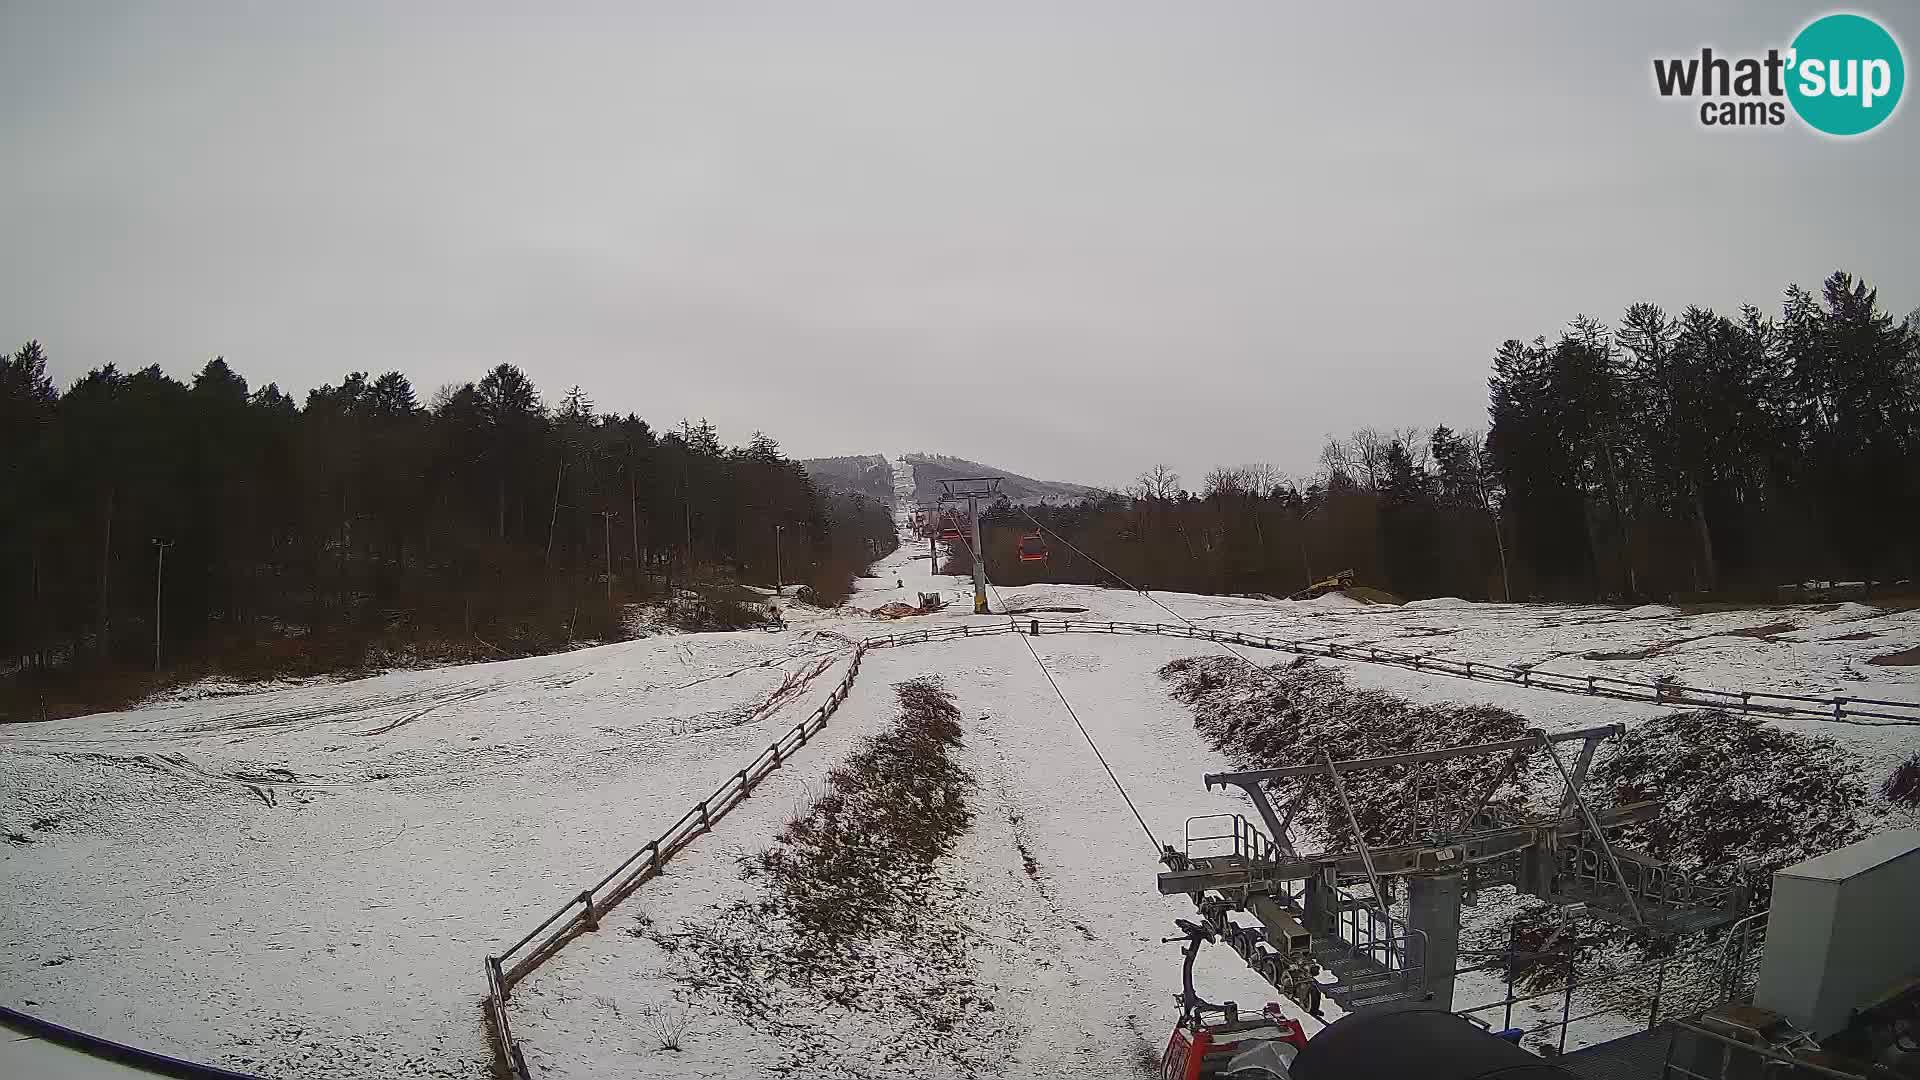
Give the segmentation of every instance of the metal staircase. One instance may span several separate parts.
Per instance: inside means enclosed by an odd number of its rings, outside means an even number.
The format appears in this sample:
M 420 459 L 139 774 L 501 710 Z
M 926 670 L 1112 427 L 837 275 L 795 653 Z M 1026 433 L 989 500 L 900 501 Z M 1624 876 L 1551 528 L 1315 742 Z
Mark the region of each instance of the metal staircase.
M 1230 894 L 1194 893 L 1196 905 L 1216 934 L 1272 985 L 1311 1009 L 1316 991 L 1346 1010 L 1416 1002 L 1426 1000 L 1419 935 L 1383 911 L 1366 886 L 1341 888 L 1324 921 L 1327 933 L 1309 932 L 1309 919 L 1306 881 L 1279 881 L 1273 887 L 1236 890 Z M 1184 852 L 1164 852 L 1163 861 L 1174 871 L 1206 871 L 1233 876 L 1262 865 L 1275 865 L 1288 854 L 1240 814 L 1219 814 L 1188 819 Z M 1241 909 L 1256 916 L 1253 924 L 1235 923 L 1227 912 Z

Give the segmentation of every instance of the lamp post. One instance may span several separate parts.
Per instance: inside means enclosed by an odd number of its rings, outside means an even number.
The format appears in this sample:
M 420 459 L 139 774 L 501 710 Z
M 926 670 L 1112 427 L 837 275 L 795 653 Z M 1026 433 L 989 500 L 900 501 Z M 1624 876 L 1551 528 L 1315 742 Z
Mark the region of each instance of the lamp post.
M 781 524 L 774 525 L 776 544 L 776 595 L 783 595 L 784 585 L 782 554 L 782 541 L 785 525 Z
M 603 531 L 604 555 L 606 574 L 606 596 L 610 605 L 613 599 L 613 583 L 614 573 L 611 561 L 611 544 L 610 537 L 611 523 L 618 515 L 612 511 L 603 509 L 598 515 L 603 517 Z
M 154 670 L 157 675 L 161 669 L 162 643 L 162 586 L 164 575 L 164 562 L 166 549 L 172 545 L 173 541 L 165 541 L 155 538 L 153 541 L 158 553 L 156 576 L 154 610 Z

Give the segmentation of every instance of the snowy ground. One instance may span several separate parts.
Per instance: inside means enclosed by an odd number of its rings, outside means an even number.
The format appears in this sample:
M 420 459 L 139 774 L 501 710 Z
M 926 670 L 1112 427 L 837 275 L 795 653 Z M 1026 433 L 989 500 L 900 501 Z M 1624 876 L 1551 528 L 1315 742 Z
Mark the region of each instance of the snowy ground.
M 479 1017 L 480 957 L 510 942 L 673 820 L 824 697 L 855 637 L 971 619 L 968 582 L 934 575 L 923 542 L 909 542 L 860 582 L 859 610 L 937 590 L 953 601 L 945 613 L 890 623 L 860 613 L 790 609 L 787 632 L 666 636 L 544 657 L 157 704 L 137 710 L 0 729 L 0 835 L 0 980 L 0 1001 L 100 1034 L 278 1077 L 486 1076 L 488 1054 Z M 1021 639 L 1005 636 L 870 652 L 851 697 L 819 739 L 625 905 L 515 990 L 512 1019 L 539 1076 L 760 1075 L 807 1062 L 810 1072 L 907 1076 L 925 1062 L 856 1067 L 872 1018 L 823 1010 L 819 1030 L 804 1036 L 732 1014 L 704 997 L 660 939 L 754 894 L 740 867 L 814 798 L 828 771 L 892 716 L 895 682 L 940 674 L 968 721 L 959 760 L 978 780 L 975 823 L 945 870 L 955 984 L 991 1003 L 993 1022 L 945 1034 L 1016 1075 L 1129 1075 L 1165 1036 L 1178 979 L 1178 948 L 1159 943 L 1186 902 L 1156 895 L 1154 851 Z M 1920 669 L 1868 665 L 1866 659 L 1920 645 L 1920 613 L 1884 614 L 1858 605 L 1686 615 L 1667 609 L 1429 603 L 1389 609 L 1329 598 L 1305 604 L 1036 584 L 995 594 L 996 605 L 1087 607 L 1077 618 L 1176 621 L 1154 599 L 1199 623 L 1579 672 L 1678 677 L 1689 684 L 1920 700 Z M 1203 747 L 1153 671 L 1208 645 L 1158 638 L 1062 634 L 1031 641 L 1159 840 L 1178 844 L 1188 816 L 1238 809 L 1199 777 L 1228 763 Z M 1549 729 L 1646 718 L 1658 708 L 1352 663 L 1351 680 L 1420 699 L 1504 704 Z M 1920 743 L 1920 730 L 1783 721 L 1834 736 L 1866 757 L 1873 781 Z M 1203 991 L 1249 1004 L 1275 996 L 1221 950 L 1211 950 Z M 829 654 L 836 664 L 772 710 L 760 708 L 790 673 Z M 681 1051 L 658 1050 L 648 1030 L 685 1012 Z
M 843 643 L 813 633 L 684 635 L 500 663 L 397 674 L 294 691 L 211 699 L 10 729 L 0 742 L 0 828 L 29 842 L 0 843 L 0 1001 L 97 1034 L 278 1076 L 477 1076 L 486 1070 L 477 1009 L 481 956 L 502 946 L 708 791 L 814 703 L 843 670 L 837 665 L 775 716 L 754 712 L 792 669 Z
M 954 1039 L 977 1038 L 1011 1076 L 1138 1074 L 1134 1063 L 1163 1040 L 1178 979 L 1178 947 L 1158 942 L 1191 907 L 1183 898 L 1161 898 L 1154 887 L 1156 849 L 1138 826 L 1018 638 L 996 637 L 941 647 L 869 652 L 848 710 L 859 728 L 876 727 L 892 704 L 890 685 L 923 674 L 940 674 L 970 721 L 961 762 L 979 781 L 976 825 L 964 839 L 953 873 L 962 913 L 954 929 L 975 943 L 973 965 L 947 973 L 987 997 L 1000 1021 L 978 1032 L 952 1032 Z M 677 959 L 650 940 L 604 930 L 535 973 L 513 997 L 515 1029 L 541 1076 L 734 1076 L 787 1063 L 779 1038 L 721 1013 L 675 979 Z M 1187 816 L 1221 810 L 1222 800 L 1202 791 L 1198 776 L 1226 764 L 1198 743 L 1184 715 L 1160 691 L 1154 668 L 1191 650 L 1187 642 L 1135 640 L 1118 659 L 1102 637 L 1043 638 L 1039 649 L 1157 836 L 1178 842 Z M 643 918 L 655 934 L 667 934 L 755 888 L 740 876 L 737 860 L 778 832 L 831 761 L 812 755 L 806 769 L 782 770 L 777 787 L 757 795 L 725 822 L 714 848 L 650 885 L 610 925 L 628 927 Z M 682 1053 L 656 1052 L 635 1025 L 617 1019 L 684 1004 L 695 1014 Z M 1276 996 L 1228 955 L 1215 949 L 1209 992 L 1255 1004 Z M 854 1013 L 824 1038 L 854 1048 L 864 1046 L 863 1018 Z M 927 1075 L 911 1063 L 885 1075 Z

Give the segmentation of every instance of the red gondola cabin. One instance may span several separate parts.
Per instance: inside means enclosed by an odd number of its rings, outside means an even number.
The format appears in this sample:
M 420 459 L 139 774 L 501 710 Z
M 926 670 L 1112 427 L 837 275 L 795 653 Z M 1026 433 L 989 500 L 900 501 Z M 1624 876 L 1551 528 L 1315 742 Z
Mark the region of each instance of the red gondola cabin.
M 1017 546 L 1018 559 L 1023 562 L 1031 562 L 1046 561 L 1048 557 L 1048 552 L 1041 533 L 1035 532 L 1024 535 Z

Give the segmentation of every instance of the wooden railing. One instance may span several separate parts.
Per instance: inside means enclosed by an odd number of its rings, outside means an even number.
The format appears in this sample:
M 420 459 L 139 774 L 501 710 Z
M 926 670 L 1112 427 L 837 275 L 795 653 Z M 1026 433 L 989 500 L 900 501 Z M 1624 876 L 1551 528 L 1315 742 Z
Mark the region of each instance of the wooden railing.
M 562 902 L 546 919 L 508 947 L 483 959 L 487 989 L 484 1007 L 496 1054 L 506 1074 L 516 1080 L 531 1080 L 522 1049 L 513 1034 L 506 1006 L 513 988 L 535 968 L 558 953 L 573 937 L 598 929 L 601 918 L 646 882 L 657 876 L 665 864 L 749 796 L 754 787 L 782 765 L 820 731 L 849 695 L 870 644 L 856 644 L 846 673 L 820 705 L 661 833 L 593 884 Z
M 1001 634 L 1102 633 L 1165 636 L 1280 651 L 1337 660 L 1386 665 L 1441 676 L 1508 683 L 1522 687 L 1621 700 L 1875 726 L 1920 725 L 1920 702 L 1906 702 L 1846 695 L 1822 696 L 1692 686 L 1661 679 L 1635 680 L 1603 675 L 1574 675 L 1530 668 L 1402 652 L 1376 646 L 1294 639 L 1186 625 L 1127 621 L 1021 619 L 982 625 L 959 624 L 878 636 L 866 639 L 870 646 L 902 645 Z

